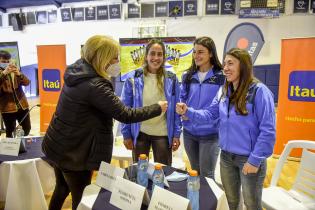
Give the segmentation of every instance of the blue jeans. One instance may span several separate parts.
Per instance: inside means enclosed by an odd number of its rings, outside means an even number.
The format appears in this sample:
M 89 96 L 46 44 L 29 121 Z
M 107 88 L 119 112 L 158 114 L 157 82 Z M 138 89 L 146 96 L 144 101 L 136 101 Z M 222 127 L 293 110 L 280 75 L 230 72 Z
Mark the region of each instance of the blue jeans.
M 218 134 L 212 134 L 204 136 L 196 136 L 191 134 L 184 129 L 183 134 L 184 144 L 186 152 L 193 170 L 197 170 L 200 175 L 208 177 L 214 179 L 214 172 L 219 152 L 218 141 Z
M 236 210 L 239 204 L 241 187 L 242 185 L 242 192 L 244 200 L 245 205 L 248 210 L 261 210 L 262 208 L 261 202 L 263 185 L 264 180 L 266 173 L 266 160 L 262 161 L 257 173 L 255 173 L 244 175 L 242 172 L 243 165 L 247 162 L 248 158 L 247 156 L 243 156 L 230 153 L 225 151 L 221 151 L 220 166 L 220 171 L 222 183 L 226 194 L 230 210 Z

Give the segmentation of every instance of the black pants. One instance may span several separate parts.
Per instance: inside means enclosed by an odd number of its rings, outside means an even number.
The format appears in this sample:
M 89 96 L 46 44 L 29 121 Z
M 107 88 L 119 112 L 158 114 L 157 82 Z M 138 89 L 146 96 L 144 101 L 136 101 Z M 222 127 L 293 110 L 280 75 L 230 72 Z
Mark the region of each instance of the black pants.
M 140 154 L 145 154 L 149 157 L 150 148 L 152 144 L 153 155 L 154 157 L 154 162 L 158 162 L 167 165 L 171 166 L 172 162 L 172 151 L 170 146 L 169 145 L 167 136 L 153 136 L 140 132 L 138 137 L 137 140 L 135 148 L 133 151 L 133 160 L 134 162 L 138 162 L 138 158 Z
M 31 129 L 31 124 L 30 117 L 28 113 L 29 109 L 24 109 L 26 110 L 20 109 L 16 112 L 12 113 L 2 113 L 2 116 L 4 124 L 6 128 L 6 137 L 13 137 L 13 133 L 15 130 L 16 125 L 16 121 L 18 121 L 21 125 L 24 131 L 24 135 L 26 136 L 30 134 L 29 133 Z M 25 118 L 21 123 L 21 121 L 25 116 Z
M 59 168 L 56 166 L 54 166 L 54 170 L 56 179 L 56 184 L 49 206 L 49 210 L 61 210 L 63 204 L 66 198 L 71 191 L 72 201 L 72 210 L 76 210 L 79 203 L 80 203 L 84 189 L 85 187 L 91 183 L 92 171 L 75 171 L 63 170 Z

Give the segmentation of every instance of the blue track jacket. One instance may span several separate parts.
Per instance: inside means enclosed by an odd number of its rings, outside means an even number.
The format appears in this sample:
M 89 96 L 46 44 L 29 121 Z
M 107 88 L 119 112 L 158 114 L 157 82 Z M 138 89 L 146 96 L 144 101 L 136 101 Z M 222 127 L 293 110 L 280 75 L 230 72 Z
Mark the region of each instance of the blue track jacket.
M 168 102 L 168 107 L 166 115 L 167 122 L 168 134 L 169 145 L 172 146 L 172 141 L 174 137 L 179 138 L 181 133 L 181 125 L 180 116 L 175 112 L 176 107 L 176 103 L 179 102 L 179 84 L 175 74 L 166 70 L 164 81 L 164 91 L 166 99 Z M 142 69 L 140 70 L 136 70 L 125 82 L 123 88 L 121 97 L 124 104 L 131 107 L 135 108 L 143 106 L 143 88 L 144 84 L 143 79 L 144 74 Z M 122 124 L 121 132 L 124 138 L 125 139 L 129 138 L 133 139 L 134 146 L 135 145 L 140 131 L 140 123 L 134 123 L 132 124 Z
M 193 74 L 193 75 L 189 83 L 190 84 L 184 83 L 187 73 L 183 74 L 181 87 L 180 94 L 180 101 L 184 103 L 189 107 L 191 107 L 197 110 L 206 108 L 211 105 L 213 99 L 216 95 L 220 87 L 224 82 L 224 78 L 223 74 L 221 70 L 215 70 L 211 69 L 207 74 L 203 82 L 201 84 L 197 73 Z M 211 122 L 206 123 L 195 121 L 197 122 L 193 122 L 189 119 L 182 121 L 184 129 L 193 135 L 198 136 L 203 136 L 211 134 L 218 134 L 218 120 L 211 120 Z
M 263 83 L 257 83 L 250 86 L 248 94 L 246 98 L 247 102 L 246 106 L 249 113 L 246 116 L 236 113 L 234 105 L 229 105 L 229 97 L 221 97 L 222 93 L 222 87 L 218 92 L 211 105 L 202 110 L 197 110 L 191 107 L 189 107 L 185 115 L 193 122 L 211 122 L 212 120 L 219 119 L 219 144 L 222 150 L 230 152 L 239 155 L 249 156 L 248 162 L 254 166 L 259 167 L 262 160 L 267 158 L 272 154 L 275 141 L 275 114 L 273 94 L 271 92 Z

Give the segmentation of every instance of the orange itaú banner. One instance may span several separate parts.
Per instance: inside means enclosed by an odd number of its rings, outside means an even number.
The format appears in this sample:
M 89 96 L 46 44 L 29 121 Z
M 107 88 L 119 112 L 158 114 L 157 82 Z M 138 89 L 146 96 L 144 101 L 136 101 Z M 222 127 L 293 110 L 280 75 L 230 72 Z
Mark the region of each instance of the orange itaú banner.
M 37 47 L 38 63 L 38 72 L 39 90 L 40 102 L 41 106 L 40 111 L 40 132 L 45 133 L 49 124 L 53 114 L 55 111 L 61 90 L 63 82 L 63 77 L 66 66 L 66 50 L 65 45 L 41 45 Z
M 314 56 L 315 42 L 315 37 L 305 38 L 288 39 L 282 40 L 282 48 L 280 74 L 279 94 L 277 120 L 276 142 L 274 153 L 280 155 L 286 143 L 290 140 L 310 140 L 315 141 L 315 62 Z M 301 154 L 301 150 L 294 150 L 290 155 L 298 158 Z

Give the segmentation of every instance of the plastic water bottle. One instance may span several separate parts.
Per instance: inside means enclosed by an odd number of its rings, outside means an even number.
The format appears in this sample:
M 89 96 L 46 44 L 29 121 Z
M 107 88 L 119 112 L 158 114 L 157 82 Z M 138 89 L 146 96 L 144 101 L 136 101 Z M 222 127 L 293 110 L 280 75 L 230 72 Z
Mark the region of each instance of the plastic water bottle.
M 137 166 L 138 170 L 137 171 L 137 183 L 145 187 L 149 186 L 148 185 L 148 175 L 147 171 L 148 167 L 148 160 L 146 154 L 140 154 Z
M 199 198 L 200 180 L 198 174 L 198 172 L 194 170 L 190 170 L 192 171 L 189 171 L 189 176 L 187 180 L 187 197 L 190 201 L 192 208 L 192 210 L 199 210 Z
M 164 175 L 163 170 L 161 164 L 156 164 L 155 167 L 155 169 L 152 176 L 153 182 L 152 189 L 152 193 L 153 191 L 155 186 L 160 186 L 158 187 L 164 188 Z
M 24 131 L 22 127 L 20 126 L 18 126 L 15 131 L 15 138 L 20 138 L 24 136 Z

